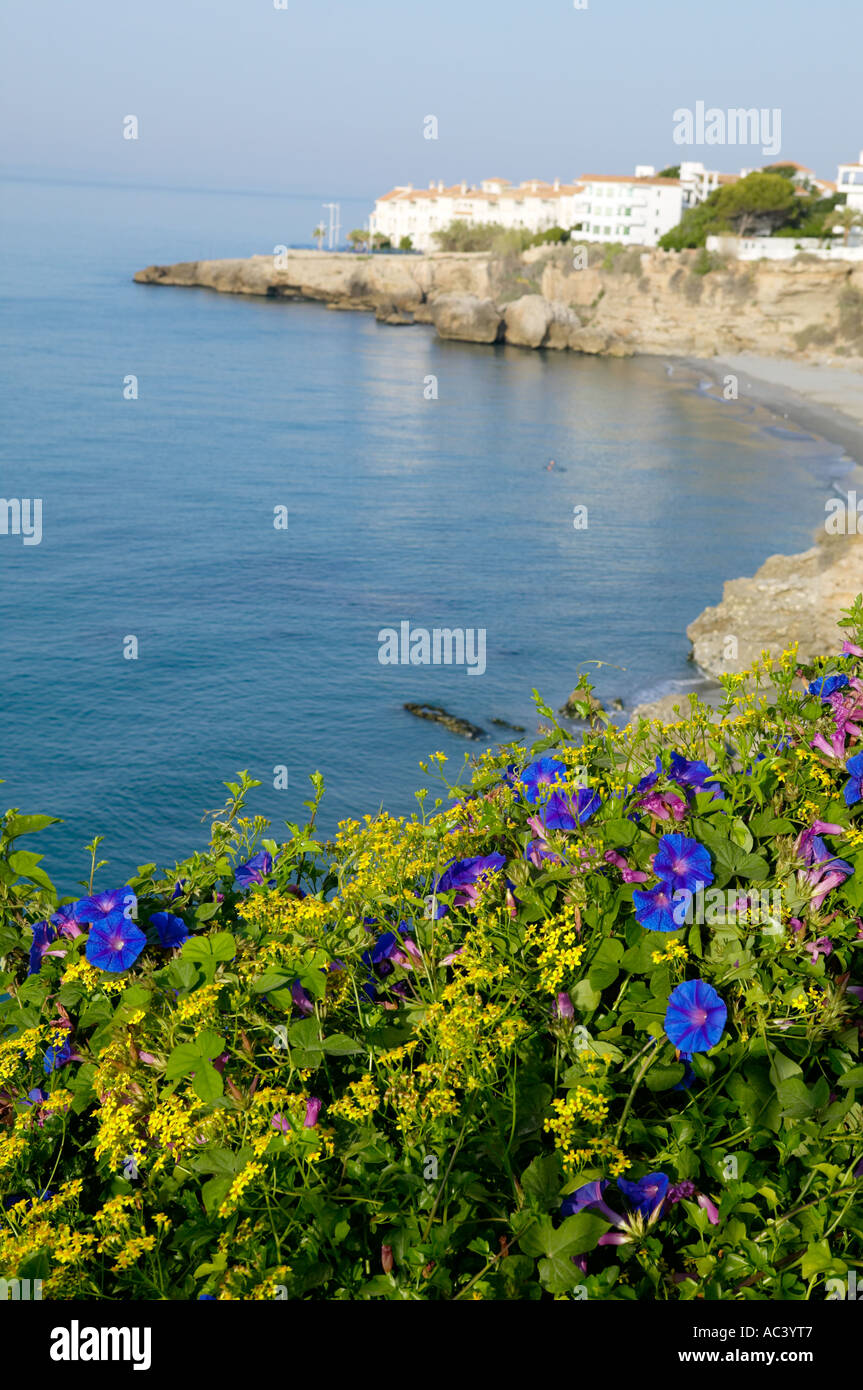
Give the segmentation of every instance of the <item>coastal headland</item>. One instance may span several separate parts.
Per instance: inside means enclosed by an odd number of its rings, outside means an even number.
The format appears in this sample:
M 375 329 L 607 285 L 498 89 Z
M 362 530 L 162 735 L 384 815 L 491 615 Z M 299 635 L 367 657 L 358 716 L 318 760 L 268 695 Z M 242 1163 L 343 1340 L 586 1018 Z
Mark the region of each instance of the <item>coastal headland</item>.
M 379 321 L 393 325 L 432 324 L 442 339 L 616 356 L 657 355 L 669 358 L 669 369 L 695 368 L 724 390 L 732 380 L 736 397 L 766 407 L 782 420 L 836 443 L 863 468 L 863 265 L 801 257 L 782 262 L 707 261 L 696 252 L 626 251 L 590 246 L 587 265 L 576 269 L 573 248 L 556 246 L 499 257 L 484 252 L 394 256 L 292 250 L 281 258 L 267 255 L 146 267 L 133 277 L 141 284 L 207 288 L 218 292 L 321 302 L 331 309 L 374 312 Z M 706 677 L 705 690 L 721 675 L 746 670 L 763 650 L 777 652 L 797 641 L 802 661 L 836 645 L 840 613 L 863 588 L 863 516 L 838 533 L 820 527 L 815 545 L 801 555 L 771 555 L 753 577 L 728 580 L 720 602 L 697 616 L 687 628 L 695 667 Z M 669 719 L 680 694 L 639 706 L 636 713 Z

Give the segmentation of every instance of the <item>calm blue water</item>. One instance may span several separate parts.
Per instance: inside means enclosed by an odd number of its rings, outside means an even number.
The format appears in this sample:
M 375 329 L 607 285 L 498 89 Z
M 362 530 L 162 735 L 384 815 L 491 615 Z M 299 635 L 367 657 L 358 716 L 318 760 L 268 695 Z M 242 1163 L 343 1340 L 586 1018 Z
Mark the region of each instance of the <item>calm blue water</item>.
M 202 843 L 201 813 L 222 801 L 222 781 L 244 766 L 264 781 L 254 806 L 279 823 L 300 816 L 309 772 L 319 767 L 329 784 L 323 826 L 379 806 L 410 811 L 420 758 L 440 747 L 458 760 L 471 745 L 402 711 L 404 700 L 436 702 L 494 732 L 494 715 L 536 729 L 532 685 L 557 707 L 587 662 L 602 661 L 598 690 L 630 701 L 692 676 L 684 627 L 735 576 L 752 572 L 769 553 L 805 548 L 821 515 L 826 484 L 848 466 L 836 448 L 776 425 L 764 412 L 711 399 L 693 378 L 655 360 L 616 361 L 441 343 L 430 329 L 380 327 L 369 315 L 131 283 L 132 272 L 148 263 L 250 253 L 309 241 L 322 200 L 10 183 L 3 187 L 2 311 L 8 388 L 1 495 L 43 498 L 43 541 L 37 547 L 0 535 L 0 796 L 5 804 L 55 813 L 66 821 L 42 837 L 49 870 L 67 886 L 84 873 L 83 845 L 98 831 L 113 881 L 151 858 L 166 864 Z M 487 629 L 487 671 L 481 678 L 455 667 L 386 667 L 378 664 L 378 629 L 401 623 Z M 369 205 L 344 203 L 343 226 L 361 225 Z M 139 400 L 122 399 L 126 375 L 139 377 Z M 288 532 L 273 529 L 273 508 L 289 508 Z M 276 765 L 289 768 L 289 790 L 272 789 Z M 572 528 L 576 504 L 588 506 L 588 530 Z M 138 637 L 139 660 L 122 656 L 126 636 Z M 428 374 L 439 380 L 439 400 L 423 399 Z

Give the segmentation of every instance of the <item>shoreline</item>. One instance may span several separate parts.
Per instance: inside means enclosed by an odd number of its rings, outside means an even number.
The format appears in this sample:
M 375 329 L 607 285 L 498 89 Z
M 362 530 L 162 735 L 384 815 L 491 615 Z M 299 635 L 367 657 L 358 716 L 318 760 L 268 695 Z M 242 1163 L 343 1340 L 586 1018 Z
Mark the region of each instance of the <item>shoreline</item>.
M 841 446 L 853 462 L 863 469 L 863 371 L 834 364 L 818 364 L 779 357 L 771 358 L 745 353 L 704 358 L 686 356 L 669 359 L 681 366 L 702 372 L 720 386 L 728 372 L 738 376 L 740 398 L 762 407 L 808 432 Z
M 772 554 L 753 576 L 728 579 L 719 605 L 705 609 L 688 625 L 687 635 L 692 645 L 693 678 L 686 686 L 634 706 L 626 723 L 642 717 L 673 722 L 676 707 L 686 714 L 689 693 L 696 692 L 700 700 L 716 709 L 724 693 L 716 674 L 698 661 L 700 630 L 704 629 L 704 645 L 722 629 L 734 633 L 748 610 L 763 622 L 755 625 L 765 646 L 771 645 L 769 633 L 787 623 L 787 641 L 801 640 L 801 660 L 806 660 L 820 642 L 813 636 L 819 626 L 807 608 L 827 605 L 835 617 L 851 590 L 863 590 L 863 552 L 853 542 L 840 557 L 834 548 L 839 540 L 816 530 L 812 549 L 796 555 Z M 820 364 L 745 354 L 702 358 L 686 356 L 668 358 L 676 366 L 704 375 L 721 388 L 728 372 L 738 376 L 739 398 L 768 411 L 775 418 L 841 448 L 851 463 L 847 482 L 863 496 L 863 372 L 836 364 Z M 836 596 L 835 570 L 847 575 L 846 594 Z M 748 663 L 749 655 L 728 666 L 729 673 Z M 829 617 L 819 625 L 824 636 Z

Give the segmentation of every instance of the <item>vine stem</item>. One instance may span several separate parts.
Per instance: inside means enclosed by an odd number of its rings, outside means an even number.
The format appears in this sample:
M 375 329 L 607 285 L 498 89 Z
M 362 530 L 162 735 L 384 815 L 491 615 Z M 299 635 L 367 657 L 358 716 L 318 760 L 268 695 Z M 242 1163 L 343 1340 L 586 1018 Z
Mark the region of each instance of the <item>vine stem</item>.
M 616 1130 L 614 1142 L 616 1146 L 619 1145 L 620 1138 L 637 1090 L 648 1069 L 656 1060 L 662 1050 L 658 1047 L 645 1059 L 637 1073 L 627 1099 L 619 1122 Z

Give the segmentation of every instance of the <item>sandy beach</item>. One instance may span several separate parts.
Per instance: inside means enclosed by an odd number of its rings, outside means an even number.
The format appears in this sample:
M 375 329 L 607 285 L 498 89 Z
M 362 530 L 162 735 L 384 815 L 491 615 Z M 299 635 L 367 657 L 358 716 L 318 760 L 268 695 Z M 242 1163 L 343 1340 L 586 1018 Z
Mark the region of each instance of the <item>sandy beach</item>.
M 686 365 L 699 369 L 719 383 L 729 372 L 738 376 L 740 397 L 762 406 L 805 429 L 841 445 L 852 459 L 863 467 L 863 367 L 848 367 L 831 364 L 815 364 L 746 353 L 708 359 L 684 358 Z

